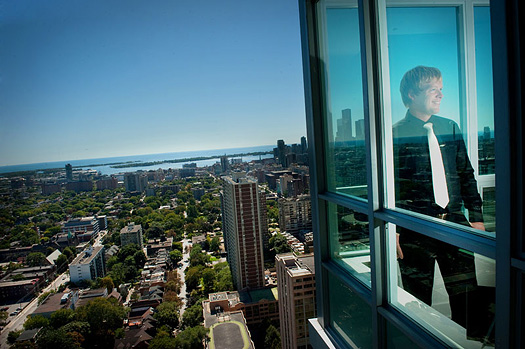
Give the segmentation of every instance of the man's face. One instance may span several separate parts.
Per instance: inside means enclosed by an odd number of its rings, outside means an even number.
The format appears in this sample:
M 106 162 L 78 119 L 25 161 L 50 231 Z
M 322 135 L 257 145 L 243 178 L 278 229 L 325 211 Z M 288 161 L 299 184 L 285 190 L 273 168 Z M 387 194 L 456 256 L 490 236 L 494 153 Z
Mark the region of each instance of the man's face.
M 412 101 L 409 109 L 412 114 L 417 117 L 429 117 L 434 114 L 438 113 L 440 109 L 440 104 L 443 97 L 442 90 L 443 86 L 442 79 L 433 78 L 430 82 L 424 83 L 422 87 L 422 91 L 417 94 L 411 93 L 410 92 L 409 96 Z

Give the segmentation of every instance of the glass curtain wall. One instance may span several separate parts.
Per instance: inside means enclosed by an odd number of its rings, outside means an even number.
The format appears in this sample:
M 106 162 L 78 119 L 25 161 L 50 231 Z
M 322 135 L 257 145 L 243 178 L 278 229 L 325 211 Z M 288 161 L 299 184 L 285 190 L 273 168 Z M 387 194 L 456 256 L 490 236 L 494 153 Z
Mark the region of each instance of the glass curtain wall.
M 370 10 L 368 2 L 321 0 L 315 3 L 315 41 L 320 102 L 319 113 L 314 116 L 315 151 L 324 158 L 317 174 L 321 190 L 315 198 L 319 201 L 321 234 L 320 247 L 326 277 L 322 301 L 324 326 L 349 347 L 397 347 L 414 341 L 399 324 L 405 322 L 420 330 L 419 343 L 423 337 L 449 347 L 489 347 L 494 345 L 495 313 L 495 150 L 490 20 L 489 3 L 481 1 L 376 1 Z M 369 33 L 376 30 L 378 40 L 372 41 Z

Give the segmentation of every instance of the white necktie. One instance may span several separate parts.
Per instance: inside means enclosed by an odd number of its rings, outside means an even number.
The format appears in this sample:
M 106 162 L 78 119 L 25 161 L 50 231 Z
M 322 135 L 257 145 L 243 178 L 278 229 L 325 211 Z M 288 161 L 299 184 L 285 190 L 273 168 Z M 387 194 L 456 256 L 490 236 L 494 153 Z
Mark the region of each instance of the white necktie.
M 443 162 L 442 156 L 437 138 L 434 133 L 432 123 L 427 123 L 422 126 L 427 130 L 427 136 L 429 145 L 429 149 L 432 172 L 432 176 L 434 195 L 435 201 L 440 207 L 445 208 L 449 202 L 449 198 Z

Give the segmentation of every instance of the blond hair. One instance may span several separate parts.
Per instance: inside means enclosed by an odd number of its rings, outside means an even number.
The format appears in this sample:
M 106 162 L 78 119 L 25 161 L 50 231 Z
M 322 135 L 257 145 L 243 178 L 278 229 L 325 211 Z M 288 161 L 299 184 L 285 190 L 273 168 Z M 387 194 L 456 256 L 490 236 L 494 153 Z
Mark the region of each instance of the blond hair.
M 400 90 L 402 98 L 404 105 L 408 108 L 412 101 L 409 96 L 410 92 L 411 93 L 417 94 L 423 91 L 422 86 L 423 84 L 428 83 L 433 79 L 441 80 L 442 76 L 440 70 L 434 67 L 418 66 L 406 72 L 403 77 L 400 84 Z

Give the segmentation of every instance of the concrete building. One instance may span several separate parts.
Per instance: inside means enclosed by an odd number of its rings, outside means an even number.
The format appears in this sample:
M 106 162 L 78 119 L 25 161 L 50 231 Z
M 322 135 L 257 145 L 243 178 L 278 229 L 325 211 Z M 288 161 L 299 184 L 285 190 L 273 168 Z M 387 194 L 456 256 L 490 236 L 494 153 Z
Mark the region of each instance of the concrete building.
M 282 342 L 281 347 L 284 349 L 309 348 L 308 319 L 315 317 L 316 313 L 315 276 L 314 259 L 313 255 L 297 257 L 293 254 L 276 255 L 276 264 L 279 305 L 280 326 L 281 338 Z
M 80 253 L 69 266 L 70 276 L 71 282 L 76 283 L 80 282 L 83 280 L 93 280 L 99 277 L 105 277 L 104 246 L 96 246 L 94 247 L 90 247 Z
M 286 231 L 291 234 L 297 234 L 302 231 L 312 231 L 312 223 L 311 200 L 309 195 L 301 195 L 293 198 L 282 198 L 278 200 L 279 214 L 279 226 L 282 232 Z
M 71 219 L 62 226 L 61 233 L 69 236 L 73 236 L 78 238 L 79 242 L 89 241 L 92 237 L 96 237 L 99 232 L 99 222 L 97 218 L 92 216 L 90 217 L 86 217 Z
M 142 250 L 143 246 L 143 233 L 141 224 L 135 225 L 133 221 L 127 226 L 121 229 L 120 233 L 121 247 L 125 246 L 129 244 L 137 244 Z
M 124 183 L 126 191 L 131 192 L 144 192 L 148 184 L 147 175 L 140 173 L 126 173 L 124 176 Z
M 239 174 L 223 177 L 222 208 L 222 218 L 225 244 L 228 255 L 227 259 L 231 269 L 234 285 L 238 291 L 247 288 L 261 288 L 265 286 L 263 247 L 265 237 L 268 233 L 265 196 L 260 193 L 256 180 L 246 178 Z

